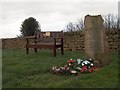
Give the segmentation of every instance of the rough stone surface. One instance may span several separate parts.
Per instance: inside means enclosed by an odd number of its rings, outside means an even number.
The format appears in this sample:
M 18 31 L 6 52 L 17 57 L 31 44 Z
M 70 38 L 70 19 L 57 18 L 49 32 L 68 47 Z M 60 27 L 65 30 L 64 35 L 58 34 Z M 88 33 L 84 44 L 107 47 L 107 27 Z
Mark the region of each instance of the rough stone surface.
M 85 33 L 85 54 L 87 58 L 91 58 L 95 60 L 95 62 L 94 60 L 96 66 L 103 66 L 109 63 L 108 60 L 109 62 L 108 57 L 108 47 L 107 38 L 105 33 L 105 29 L 103 25 L 103 20 L 101 16 L 102 15 L 92 16 L 88 15 L 86 16 L 85 17 L 85 22 L 84 20 L 85 26 L 85 31 L 84 29 Z
M 78 32 L 65 32 L 64 35 L 64 50 L 69 50 L 73 51 L 71 50 L 78 51 L 83 51 L 85 50 L 84 45 L 84 32 L 80 31 L 76 31 Z M 114 52 L 118 51 L 118 48 L 120 48 L 120 45 L 118 43 L 120 39 L 120 35 L 118 35 L 118 29 L 109 29 L 111 30 L 106 30 L 107 42 L 108 42 L 110 53 L 111 51 Z M 7 39 L 2 39 L 2 47 L 3 49 L 7 49 L 11 48 L 14 49 L 12 48 L 17 49 L 21 49 L 25 48 L 26 40 L 25 38 L 5 38 Z M 33 40 L 30 41 L 33 42 Z

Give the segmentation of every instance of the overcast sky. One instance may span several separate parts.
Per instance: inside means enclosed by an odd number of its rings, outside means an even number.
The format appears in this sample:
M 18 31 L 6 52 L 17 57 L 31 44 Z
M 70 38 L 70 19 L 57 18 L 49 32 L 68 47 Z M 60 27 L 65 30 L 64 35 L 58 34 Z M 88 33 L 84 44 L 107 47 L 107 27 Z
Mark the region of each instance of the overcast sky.
M 89 0 L 89 3 L 88 0 L 39 0 L 39 3 L 38 0 L 24 0 L 24 2 L 21 0 L 1 0 L 0 3 L 0 38 L 13 38 L 20 34 L 20 28 L 22 23 L 26 18 L 33 17 L 41 24 L 41 30 L 44 31 L 59 30 L 63 30 L 68 23 L 71 22 L 75 22 L 79 19 L 84 19 L 85 15 L 89 14 L 92 15 L 99 15 L 97 14 L 105 15 L 109 13 L 112 13 L 116 15 L 118 14 L 118 1 L 120 0 Z M 91 1 L 93 2 L 90 2 Z

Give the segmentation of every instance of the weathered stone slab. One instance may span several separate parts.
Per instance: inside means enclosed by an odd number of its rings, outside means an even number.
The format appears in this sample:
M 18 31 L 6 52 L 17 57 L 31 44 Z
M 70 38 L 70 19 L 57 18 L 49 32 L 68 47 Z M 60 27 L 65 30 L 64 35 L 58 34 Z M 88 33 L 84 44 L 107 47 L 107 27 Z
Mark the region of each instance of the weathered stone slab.
M 95 62 L 94 60 L 96 66 L 103 66 L 107 64 L 108 64 L 108 45 L 106 39 L 105 29 L 103 25 L 103 20 L 101 16 L 102 15 L 92 16 L 88 15 L 86 16 L 85 17 L 85 22 L 84 20 L 85 28 L 85 54 L 87 58 L 91 58 L 95 60 Z

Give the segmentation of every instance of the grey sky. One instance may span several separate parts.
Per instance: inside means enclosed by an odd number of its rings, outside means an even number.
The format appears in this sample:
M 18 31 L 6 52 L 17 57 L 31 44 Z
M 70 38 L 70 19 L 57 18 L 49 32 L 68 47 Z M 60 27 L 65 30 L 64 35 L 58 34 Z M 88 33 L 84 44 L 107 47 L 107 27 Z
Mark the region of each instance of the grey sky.
M 115 2 L 109 2 L 106 0 L 107 2 L 87 2 L 89 1 L 84 2 L 76 0 L 75 2 L 71 1 L 72 2 L 68 2 L 68 0 L 63 1 L 63 0 L 60 2 L 59 0 L 59 2 L 52 0 L 54 2 L 50 2 L 42 0 L 40 1 L 42 2 L 7 2 L 9 1 L 4 2 L 0 2 L 0 28 L 1 26 L 0 33 L 0 38 L 8 38 L 15 37 L 20 34 L 20 26 L 23 21 L 27 18 L 30 17 L 34 17 L 41 24 L 41 28 L 43 31 L 52 30 L 60 30 L 64 29 L 65 25 L 69 22 L 74 22 L 78 20 L 79 19 L 84 18 L 84 16 L 88 14 L 92 15 L 96 15 L 100 14 L 105 15 L 109 13 L 118 14 L 118 2 L 115 0 Z M 19 0 L 15 0 L 17 1 Z

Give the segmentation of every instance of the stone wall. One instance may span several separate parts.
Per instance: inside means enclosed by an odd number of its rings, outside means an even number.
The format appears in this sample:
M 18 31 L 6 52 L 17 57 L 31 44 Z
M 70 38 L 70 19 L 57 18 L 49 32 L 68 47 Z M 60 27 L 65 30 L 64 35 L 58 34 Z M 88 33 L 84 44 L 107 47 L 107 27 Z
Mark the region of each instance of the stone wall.
M 117 50 L 117 52 L 120 47 L 120 44 L 119 43 L 120 37 L 119 33 L 120 29 L 118 30 L 109 30 L 106 32 L 107 38 L 108 43 L 109 47 L 110 50 L 115 51 Z
M 4 49 L 8 48 L 6 49 L 11 48 L 20 49 L 21 48 L 25 48 L 26 40 L 23 38 L 9 38 L 5 39 L 2 39 L 2 48 Z
M 70 50 L 74 51 L 79 50 L 85 50 L 84 45 L 84 32 L 68 32 L 64 34 L 64 50 Z M 114 51 L 118 51 L 118 49 L 120 46 L 119 44 L 118 46 L 118 44 L 120 37 L 119 35 L 118 37 L 118 29 L 113 29 L 109 30 L 106 30 L 106 35 L 109 47 L 110 50 Z
M 82 32 L 68 32 L 64 33 L 64 50 L 69 50 L 73 51 L 80 50 L 84 50 L 84 32 L 80 31 Z M 26 40 L 25 38 L 11 38 L 7 39 L 2 39 L 2 46 L 3 50 L 5 48 L 13 48 L 18 49 L 25 48 Z M 114 29 L 115 30 L 106 30 L 107 40 L 109 45 L 109 49 L 113 51 L 117 51 L 120 46 L 118 45 L 118 41 L 120 38 L 120 36 L 118 36 L 118 30 Z M 33 42 L 33 40 L 30 41 Z
M 80 50 L 84 50 L 84 32 L 80 31 L 81 32 L 68 32 L 64 33 L 64 50 L 69 50 L 73 51 Z

